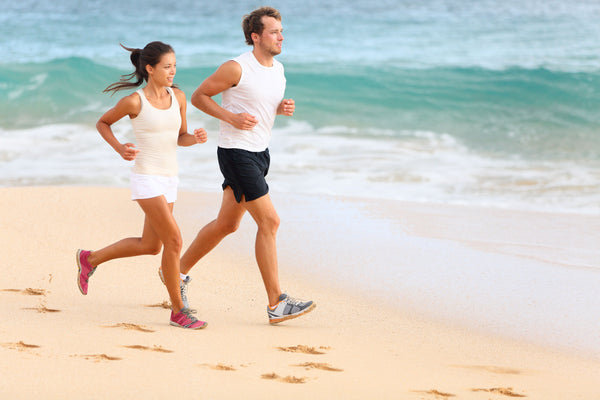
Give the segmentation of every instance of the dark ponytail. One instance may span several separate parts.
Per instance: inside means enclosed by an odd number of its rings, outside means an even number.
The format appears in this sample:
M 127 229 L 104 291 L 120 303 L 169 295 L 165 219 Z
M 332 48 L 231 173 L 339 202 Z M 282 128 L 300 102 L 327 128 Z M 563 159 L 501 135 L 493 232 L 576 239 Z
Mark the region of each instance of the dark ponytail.
M 113 95 L 116 91 L 138 87 L 148 80 L 148 73 L 146 69 L 147 64 L 154 67 L 160 60 L 163 55 L 169 53 L 174 53 L 173 49 L 170 45 L 157 41 L 146 44 L 145 49 L 132 48 L 128 48 L 120 44 L 124 49 L 130 52 L 130 59 L 136 70 L 130 74 L 122 75 L 120 80 L 108 86 L 103 92 L 113 92 Z M 135 82 L 130 81 L 135 78 Z

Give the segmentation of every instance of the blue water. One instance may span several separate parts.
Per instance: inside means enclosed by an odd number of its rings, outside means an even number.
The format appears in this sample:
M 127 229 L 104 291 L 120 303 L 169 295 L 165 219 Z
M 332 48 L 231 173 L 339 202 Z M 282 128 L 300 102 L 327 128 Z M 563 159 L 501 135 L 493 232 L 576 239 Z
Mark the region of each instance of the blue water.
M 600 204 L 600 76 L 599 28 L 600 4 L 590 1 L 483 0 L 478 2 L 393 0 L 376 2 L 361 0 L 308 1 L 297 3 L 272 1 L 284 16 L 284 52 L 278 57 L 285 64 L 288 83 L 286 96 L 297 100 L 296 116 L 277 120 L 271 148 L 274 157 L 270 180 L 272 190 L 379 197 L 413 201 L 485 205 L 509 208 L 545 210 L 598 214 Z M 128 168 L 95 133 L 95 120 L 119 99 L 100 92 L 130 69 L 127 53 L 117 45 L 141 47 L 153 39 L 168 42 L 176 49 L 178 64 L 176 83 L 189 95 L 220 63 L 247 50 L 240 27 L 241 16 L 263 3 L 239 0 L 212 3 L 184 0 L 173 5 L 160 1 L 90 1 L 62 0 L 57 4 L 24 0 L 1 2 L 0 46 L 6 56 L 0 63 L 0 185 L 95 184 L 127 185 Z M 180 151 L 182 184 L 187 189 L 219 190 L 214 150 L 217 122 L 190 106 L 189 127 L 205 126 L 212 138 L 206 145 Z M 124 138 L 132 138 L 128 120 L 115 129 Z

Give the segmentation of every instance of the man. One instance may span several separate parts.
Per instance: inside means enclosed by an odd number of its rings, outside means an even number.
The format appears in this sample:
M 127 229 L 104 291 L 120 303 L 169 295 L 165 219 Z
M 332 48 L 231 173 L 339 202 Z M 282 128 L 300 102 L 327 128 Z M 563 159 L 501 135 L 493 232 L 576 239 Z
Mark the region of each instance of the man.
M 258 228 L 255 246 L 256 258 L 266 290 L 269 304 L 267 311 L 270 323 L 276 323 L 303 315 L 313 310 L 317 305 L 311 301 L 301 301 L 282 293 L 279 282 L 276 246 L 276 235 L 280 221 L 269 195 L 265 178 L 270 164 L 268 145 L 276 114 L 292 116 L 295 110 L 295 102 L 291 99 L 283 99 L 286 83 L 283 65 L 273 58 L 281 53 L 283 40 L 281 18 L 278 10 L 268 7 L 263 7 L 244 17 L 242 24 L 247 44 L 253 46 L 252 50 L 223 64 L 199 86 L 192 96 L 191 101 L 194 106 L 221 121 L 218 143 L 218 161 L 224 177 L 222 204 L 217 218 L 202 228 L 181 259 L 182 293 L 190 280 L 186 276 L 190 269 L 228 235 L 236 231 L 246 211 L 250 213 Z M 217 104 L 212 98 L 222 93 L 222 105 Z

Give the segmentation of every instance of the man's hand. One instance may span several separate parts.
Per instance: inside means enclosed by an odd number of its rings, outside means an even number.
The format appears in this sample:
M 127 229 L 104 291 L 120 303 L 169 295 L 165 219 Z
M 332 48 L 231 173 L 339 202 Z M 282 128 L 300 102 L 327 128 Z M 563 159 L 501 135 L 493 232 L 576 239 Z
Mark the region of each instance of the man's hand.
M 282 114 L 286 116 L 293 116 L 295 109 L 295 101 L 292 99 L 284 99 L 280 104 L 277 111 L 277 114 Z
M 252 130 L 258 122 L 257 118 L 247 113 L 238 113 L 240 114 L 235 114 L 231 122 L 230 122 L 235 128 L 243 130 Z

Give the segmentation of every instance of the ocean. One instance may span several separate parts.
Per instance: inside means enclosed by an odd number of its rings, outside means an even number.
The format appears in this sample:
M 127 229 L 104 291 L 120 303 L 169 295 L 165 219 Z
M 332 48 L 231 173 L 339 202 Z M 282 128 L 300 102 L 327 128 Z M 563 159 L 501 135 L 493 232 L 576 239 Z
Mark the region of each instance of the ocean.
M 331 194 L 412 201 L 598 214 L 600 203 L 600 55 L 597 44 L 600 40 L 600 4 L 594 1 L 485 0 L 480 2 L 391 0 L 381 1 L 349 0 L 309 1 L 298 4 L 282 1 L 270 2 L 282 12 L 285 41 L 279 60 L 285 64 L 288 83 L 286 96 L 296 100 L 297 112 L 293 118 L 279 117 L 273 132 L 270 184 L 273 191 L 309 194 Z M 190 96 L 197 86 L 223 62 L 249 49 L 244 43 L 240 25 L 241 16 L 263 3 L 240 0 L 212 3 L 184 0 L 173 5 L 158 1 L 13 1 L 1 0 L 0 46 L 6 56 L 0 63 L 0 185 L 127 185 L 129 168 L 101 139 L 94 126 L 99 116 L 127 92 L 111 96 L 101 91 L 131 69 L 127 54 L 118 43 L 138 48 L 155 39 L 174 46 L 179 64 L 175 82 Z M 220 191 L 220 177 L 215 156 L 216 121 L 189 105 L 188 127 L 206 127 L 211 138 L 205 145 L 180 150 L 182 189 Z M 131 138 L 130 121 L 122 120 L 115 129 L 121 138 Z
M 269 186 L 296 233 L 281 225 L 281 262 L 302 263 L 308 273 L 346 281 L 393 304 L 405 304 L 475 326 L 570 346 L 598 356 L 598 265 L 549 268 L 508 257 L 491 260 L 487 253 L 471 253 L 455 244 L 412 237 L 398 221 L 388 221 L 344 203 L 332 202 L 330 195 L 421 204 L 446 204 L 599 216 L 600 204 L 600 2 L 589 0 L 481 0 L 473 3 L 461 0 L 308 0 L 301 2 L 271 1 L 283 13 L 284 49 L 278 59 L 286 66 L 287 96 L 296 100 L 296 113 L 292 118 L 278 117 L 272 135 Z M 128 186 L 130 163 L 123 161 L 101 138 L 94 127 L 98 118 L 128 91 L 111 96 L 101 90 L 132 70 L 127 53 L 118 44 L 139 48 L 156 39 L 172 44 L 177 56 L 176 84 L 190 97 L 195 88 L 223 62 L 247 51 L 240 25 L 241 17 L 264 2 L 235 0 L 222 2 L 134 0 L 64 0 L 58 1 L 0 0 L 0 47 L 5 55 L 0 64 L 0 186 Z M 179 150 L 181 190 L 220 193 L 222 179 L 216 160 L 217 121 L 188 105 L 188 128 L 205 127 L 210 135 L 208 143 Z M 125 118 L 113 127 L 121 140 L 134 141 L 130 122 Z M 292 245 L 300 240 L 306 245 L 298 252 Z

